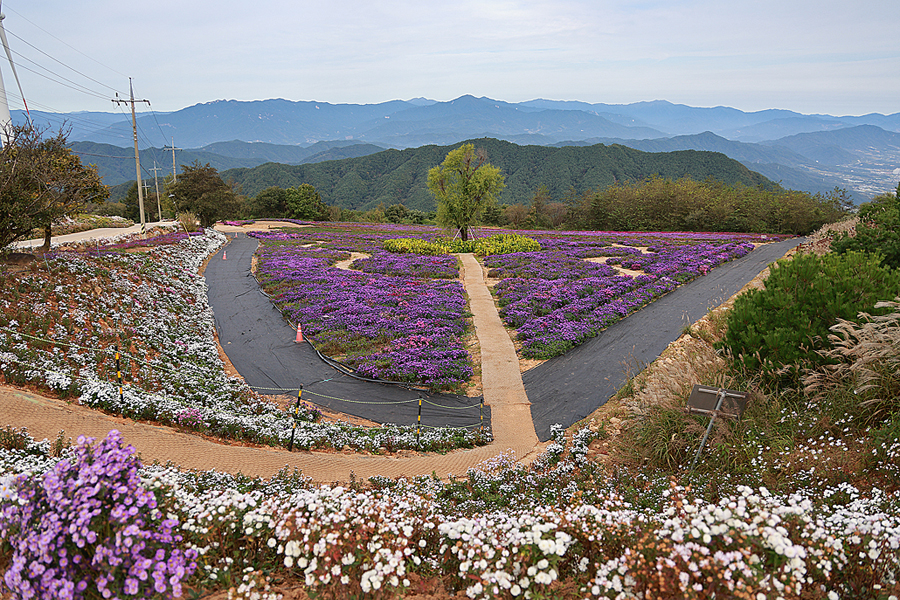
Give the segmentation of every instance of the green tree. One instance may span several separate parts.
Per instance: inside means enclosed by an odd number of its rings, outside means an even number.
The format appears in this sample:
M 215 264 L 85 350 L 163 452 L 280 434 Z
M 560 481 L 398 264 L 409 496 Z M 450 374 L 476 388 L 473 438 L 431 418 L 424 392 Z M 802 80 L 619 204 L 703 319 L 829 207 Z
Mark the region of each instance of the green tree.
M 135 222 L 140 222 L 138 190 L 137 182 L 133 182 L 122 202 L 125 208 L 123 216 Z M 145 210 L 146 212 L 147 205 L 145 201 Z
M 277 186 L 271 186 L 258 193 L 250 202 L 249 208 L 251 217 L 256 218 L 275 218 L 287 216 L 288 211 L 286 190 Z
M 285 198 L 288 214 L 291 218 L 318 221 L 326 221 L 329 217 L 329 208 L 322 200 L 317 190 L 311 184 L 305 183 L 295 188 L 289 188 L 285 190 L 286 194 Z
M 191 164 L 183 166 L 183 172 L 178 178 L 178 182 L 169 186 L 169 192 L 173 197 L 175 207 L 178 212 L 189 212 L 195 214 L 203 227 L 210 227 L 218 220 L 238 217 L 243 203 L 232 187 L 224 182 L 216 169 L 207 164 L 202 166 L 198 160 Z
M 843 234 L 832 242 L 832 250 L 841 254 L 854 250 L 872 253 L 879 251 L 883 256 L 883 263 L 891 268 L 900 269 L 900 184 L 896 194 L 888 193 L 876 197 L 870 202 L 861 205 L 859 211 L 859 219 L 853 235 Z
M 548 205 L 551 199 L 549 189 L 546 185 L 541 184 L 532 197 L 531 209 L 528 218 L 528 222 L 529 228 L 540 229 L 545 229 L 549 226 L 548 209 Z
M 484 207 L 493 202 L 505 186 L 502 174 L 498 168 L 488 163 L 484 152 L 476 151 L 473 144 L 465 144 L 449 152 L 442 164 L 429 170 L 427 182 L 428 189 L 435 198 L 438 206 L 437 217 L 438 223 L 445 227 L 457 229 L 462 239 L 467 241 L 469 227 L 476 221 Z
M 395 204 L 388 207 L 385 211 L 385 218 L 392 223 L 403 223 L 405 219 L 407 219 L 409 212 L 403 204 Z
M 45 248 L 49 249 L 53 223 L 62 217 L 74 214 L 89 202 L 100 202 L 109 196 L 109 189 L 103 185 L 95 167 L 82 165 L 79 157 L 66 146 L 66 133 L 62 130 L 50 137 L 43 137 L 44 131 L 29 125 L 9 126 L 5 131 L 6 137 L 0 153 L 0 249 L 17 240 L 26 238 L 36 229 L 44 229 Z

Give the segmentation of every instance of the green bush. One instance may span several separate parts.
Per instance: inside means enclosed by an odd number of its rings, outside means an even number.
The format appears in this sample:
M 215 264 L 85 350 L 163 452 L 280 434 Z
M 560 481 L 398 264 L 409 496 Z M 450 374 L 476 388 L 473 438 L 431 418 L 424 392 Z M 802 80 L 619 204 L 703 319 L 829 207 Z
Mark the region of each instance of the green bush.
M 859 220 L 852 238 L 849 234 L 844 233 L 832 242 L 832 250 L 840 254 L 854 250 L 868 252 L 880 252 L 883 256 L 883 263 L 895 269 L 900 269 L 900 197 L 894 194 L 887 194 L 874 198 L 871 202 L 860 205 Z M 900 193 L 900 185 L 897 192 Z
M 430 242 L 424 240 L 411 238 L 388 239 L 383 242 L 383 248 L 388 251 L 399 253 L 414 253 L 428 255 L 438 255 L 450 253 L 474 253 L 481 256 L 519 252 L 531 252 L 541 250 L 540 244 L 536 240 L 516 234 L 496 234 L 490 237 L 466 240 L 456 239 L 443 239 Z
M 516 234 L 496 234 L 489 237 L 468 240 L 454 239 L 448 242 L 451 252 L 458 253 L 470 252 L 482 256 L 520 252 L 531 252 L 541 250 L 540 244 L 534 239 Z
M 726 335 L 720 345 L 728 348 L 739 363 L 750 372 L 761 371 L 763 376 L 773 382 L 796 382 L 796 378 L 803 369 L 819 366 L 830 360 L 816 352 L 829 347 L 828 329 L 840 319 L 855 321 L 859 312 L 880 313 L 873 308 L 877 302 L 894 298 L 900 289 L 900 272 L 881 265 L 882 256 L 851 251 L 845 254 L 831 254 L 821 257 L 811 254 L 801 254 L 790 260 L 782 260 L 773 266 L 764 290 L 754 290 L 738 298 L 729 316 Z
M 425 240 L 412 238 L 399 238 L 397 239 L 388 239 L 383 242 L 383 248 L 387 251 L 397 253 L 411 253 L 436 256 L 446 254 L 449 252 L 447 247 L 439 243 L 433 243 Z

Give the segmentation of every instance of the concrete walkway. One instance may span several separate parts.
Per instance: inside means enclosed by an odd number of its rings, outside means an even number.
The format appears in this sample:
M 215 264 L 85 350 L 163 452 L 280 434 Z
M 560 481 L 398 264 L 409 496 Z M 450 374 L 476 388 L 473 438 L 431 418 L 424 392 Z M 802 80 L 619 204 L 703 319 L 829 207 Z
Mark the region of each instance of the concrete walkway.
M 514 449 L 519 458 L 528 453 L 538 442 L 531 415 L 531 406 L 526 394 L 519 366 L 519 360 L 511 339 L 500 318 L 492 296 L 484 280 L 482 267 L 472 253 L 458 255 L 463 269 L 463 283 L 466 290 L 481 351 L 482 383 L 485 402 L 492 410 L 492 428 L 496 445 Z
M 26 426 L 32 437 L 54 439 L 60 430 L 73 439 L 81 435 L 103 438 L 111 428 L 121 431 L 126 442 L 134 446 L 145 462 L 173 462 L 185 469 L 214 470 L 268 478 L 284 467 L 297 468 L 317 482 L 349 481 L 351 474 L 363 479 L 376 475 L 392 477 L 436 474 L 444 479 L 449 474 L 464 475 L 467 469 L 510 449 L 518 459 L 525 457 L 538 443 L 512 343 L 502 324 L 484 280 L 482 268 L 472 255 L 462 255 L 464 285 L 471 300 L 471 309 L 482 350 L 482 375 L 486 402 L 492 406 L 494 442 L 490 445 L 469 450 L 458 450 L 445 455 L 405 452 L 395 457 L 319 452 L 289 452 L 284 449 L 230 445 L 165 427 L 109 415 L 74 404 L 7 387 L 0 387 L 0 425 Z

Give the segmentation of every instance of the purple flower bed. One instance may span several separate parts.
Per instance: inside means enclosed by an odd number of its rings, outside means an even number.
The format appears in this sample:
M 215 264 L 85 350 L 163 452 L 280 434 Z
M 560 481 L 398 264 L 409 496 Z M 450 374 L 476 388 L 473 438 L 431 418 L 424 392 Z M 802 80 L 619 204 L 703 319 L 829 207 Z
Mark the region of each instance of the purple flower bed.
M 352 268 L 367 273 L 376 273 L 395 276 L 404 276 L 433 279 L 458 279 L 459 275 L 458 262 L 457 258 L 451 255 L 439 256 L 429 256 L 414 254 L 401 254 L 379 251 L 369 258 L 358 259 L 352 264 Z
M 263 241 L 258 252 L 258 278 L 284 313 L 292 320 L 299 323 L 322 351 L 328 354 L 345 354 L 345 362 L 367 376 L 423 384 L 437 389 L 454 387 L 469 379 L 473 373 L 468 354 L 460 341 L 466 327 L 466 300 L 462 285 L 455 281 L 339 270 L 332 266 L 336 261 L 347 257 L 346 251 L 317 247 L 303 248 L 304 236 L 291 240 L 271 234 L 259 236 Z M 345 233 L 337 246 L 370 249 L 372 240 L 351 240 Z M 331 236 L 312 234 L 310 239 L 325 240 Z M 428 257 L 414 257 L 420 264 Z
M 459 339 L 464 332 L 465 297 L 460 283 L 440 280 L 458 278 L 456 257 L 389 253 L 382 250 L 383 240 L 402 236 L 432 240 L 442 233 L 430 227 L 370 224 L 343 224 L 338 228 L 286 234 L 275 232 L 253 234 L 262 240 L 259 277 L 289 318 L 297 320 L 325 353 L 346 355 L 346 361 L 364 374 L 388 379 L 424 383 L 438 388 L 460 384 L 472 374 L 469 359 Z M 563 353 L 656 298 L 726 262 L 752 251 L 751 241 L 767 241 L 760 236 L 707 233 L 528 232 L 540 241 L 542 250 L 485 257 L 490 276 L 503 279 L 494 289 L 506 325 L 517 328 L 525 358 L 549 358 Z M 371 257 L 354 261 L 351 273 L 331 267 L 352 251 L 368 253 Z M 612 265 L 645 273 L 637 277 L 621 274 Z M 608 256 L 607 264 L 584 259 Z
M 746 255 L 753 247 L 751 243 L 722 240 L 717 243 L 700 241 L 678 245 L 669 240 L 656 241 L 645 254 L 633 247 L 614 247 L 602 239 L 558 239 L 541 239 L 542 246 L 551 248 L 540 252 L 511 254 L 487 257 L 485 261 L 490 276 L 504 279 L 495 288 L 501 316 L 507 325 L 517 329 L 519 339 L 523 340 L 522 355 L 528 358 L 548 358 L 565 353 L 631 312 L 726 261 Z M 618 264 L 627 269 L 644 271 L 644 275 L 634 277 L 618 274 L 609 264 Z M 610 256 L 606 264 L 587 262 L 585 257 Z M 639 239 L 615 241 L 635 246 L 651 241 Z

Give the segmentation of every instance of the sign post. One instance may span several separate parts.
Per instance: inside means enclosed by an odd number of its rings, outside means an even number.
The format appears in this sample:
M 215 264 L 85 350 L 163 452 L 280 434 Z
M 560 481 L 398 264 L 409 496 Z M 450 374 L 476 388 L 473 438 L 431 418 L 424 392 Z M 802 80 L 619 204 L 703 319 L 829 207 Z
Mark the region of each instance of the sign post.
M 693 471 L 709 437 L 717 417 L 735 418 L 740 419 L 746 407 L 748 393 L 699 385 L 695 385 L 687 402 L 686 411 L 692 414 L 710 415 L 710 420 L 708 426 L 695 456 L 690 467 L 689 472 Z

